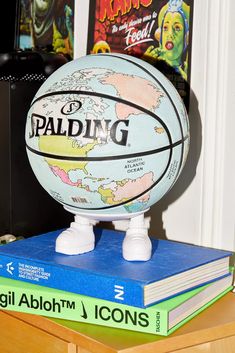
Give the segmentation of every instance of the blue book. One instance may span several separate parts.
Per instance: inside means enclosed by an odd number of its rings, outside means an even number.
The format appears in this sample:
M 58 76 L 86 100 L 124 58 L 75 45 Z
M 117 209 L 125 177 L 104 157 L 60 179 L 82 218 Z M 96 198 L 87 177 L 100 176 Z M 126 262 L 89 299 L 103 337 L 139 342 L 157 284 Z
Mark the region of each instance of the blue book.
M 128 262 L 122 258 L 122 242 L 125 234 L 121 232 L 96 228 L 95 232 L 96 238 L 96 246 L 93 251 L 80 255 L 65 255 L 55 252 L 55 241 L 61 230 L 55 231 L 10 243 L 0 247 L 0 276 L 89 296 L 143 308 L 218 279 L 229 275 L 229 259 L 232 253 L 227 251 L 215 249 L 167 240 L 160 240 L 152 239 L 153 251 L 152 258 L 146 262 Z

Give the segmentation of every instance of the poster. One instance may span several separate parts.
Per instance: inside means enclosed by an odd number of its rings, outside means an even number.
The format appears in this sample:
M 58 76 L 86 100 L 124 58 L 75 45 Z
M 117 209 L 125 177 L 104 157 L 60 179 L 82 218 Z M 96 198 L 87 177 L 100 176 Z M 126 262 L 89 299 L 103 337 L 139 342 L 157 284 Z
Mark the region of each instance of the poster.
M 28 49 L 35 49 L 64 54 L 69 59 L 73 58 L 74 26 L 74 0 L 46 0 L 42 1 L 36 0 L 20 0 L 19 17 L 20 19 L 18 33 L 18 47 L 23 50 Z
M 193 0 L 90 0 L 90 7 L 88 31 L 87 54 L 94 54 L 103 52 L 122 53 L 135 56 L 147 61 L 156 67 L 167 76 L 174 85 L 183 99 L 187 109 L 189 108 L 190 79 L 191 63 L 192 30 L 193 10 Z

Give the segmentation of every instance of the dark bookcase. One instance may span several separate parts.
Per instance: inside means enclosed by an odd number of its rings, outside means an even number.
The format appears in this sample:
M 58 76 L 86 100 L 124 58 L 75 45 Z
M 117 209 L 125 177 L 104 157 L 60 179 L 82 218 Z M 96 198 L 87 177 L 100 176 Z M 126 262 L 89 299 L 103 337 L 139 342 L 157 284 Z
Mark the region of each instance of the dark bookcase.
M 27 113 L 31 102 L 36 92 L 42 83 L 41 81 L 30 82 L 5 80 L 0 82 L 0 235 L 10 233 L 15 235 L 28 236 L 34 235 L 68 226 L 73 217 L 43 189 L 37 180 L 31 169 L 26 152 L 25 143 L 25 125 Z

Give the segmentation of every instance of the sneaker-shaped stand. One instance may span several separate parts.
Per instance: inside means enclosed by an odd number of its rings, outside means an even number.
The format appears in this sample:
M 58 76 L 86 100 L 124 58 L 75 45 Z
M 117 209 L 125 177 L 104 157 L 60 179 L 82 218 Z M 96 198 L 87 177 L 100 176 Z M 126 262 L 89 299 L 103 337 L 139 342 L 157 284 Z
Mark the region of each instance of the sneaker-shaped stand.
M 117 229 L 120 225 L 126 229 L 126 235 L 123 242 L 122 249 L 122 254 L 124 259 L 130 261 L 147 261 L 151 258 L 152 248 L 151 240 L 148 235 L 149 223 L 149 218 L 144 218 L 144 212 L 127 220 L 119 221 L 114 221 L 113 224 Z M 75 215 L 75 218 L 68 229 L 64 230 L 57 238 L 55 251 L 63 254 L 72 255 L 82 254 L 93 250 L 95 246 L 95 237 L 93 227 L 97 222 L 95 219 L 90 218 L 79 215 Z
M 152 250 L 152 244 L 150 239 L 148 235 L 149 223 L 149 218 L 144 219 L 144 214 L 131 218 L 129 222 L 128 228 L 126 231 L 126 235 L 123 241 L 122 247 L 123 259 L 130 261 L 147 261 L 151 258 Z
M 97 222 L 88 218 L 77 215 L 75 215 L 75 220 L 71 224 L 69 228 L 65 230 L 57 237 L 56 242 L 56 246 L 55 251 L 61 253 L 69 255 L 73 255 L 82 254 L 93 250 L 95 246 L 95 236 L 93 231 L 93 227 Z

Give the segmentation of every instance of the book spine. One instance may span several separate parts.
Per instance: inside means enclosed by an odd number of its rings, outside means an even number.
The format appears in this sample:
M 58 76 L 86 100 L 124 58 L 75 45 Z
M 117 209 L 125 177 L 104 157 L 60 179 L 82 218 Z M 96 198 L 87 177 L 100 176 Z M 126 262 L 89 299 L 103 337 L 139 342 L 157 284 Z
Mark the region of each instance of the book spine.
M 38 289 L 24 289 L 24 286 L 20 287 L 8 286 L 0 284 L 0 308 L 15 311 L 40 315 L 54 318 L 58 318 L 80 322 L 92 323 L 98 325 L 118 328 L 148 333 L 163 335 L 167 335 L 167 313 L 155 310 L 149 308 L 143 309 L 102 300 L 61 291 L 55 291 L 46 288 Z
M 15 257 L 3 255 L 0 255 L 0 276 L 52 288 L 93 297 L 114 302 L 142 308 L 144 307 L 144 302 L 143 293 L 144 289 L 141 282 L 133 281 L 127 281 L 119 280 L 118 277 L 104 276 L 96 276 L 91 271 L 77 270 L 68 269 L 67 267 L 49 265 L 35 261 L 24 259 L 19 259 Z

